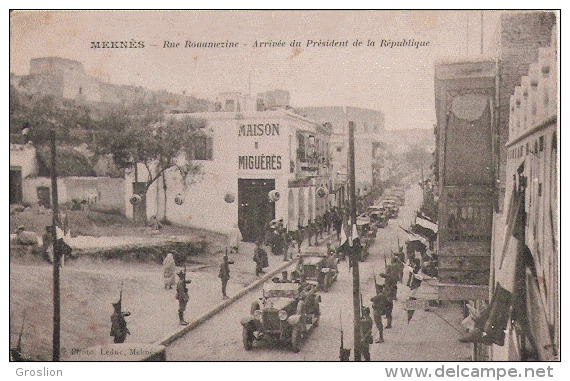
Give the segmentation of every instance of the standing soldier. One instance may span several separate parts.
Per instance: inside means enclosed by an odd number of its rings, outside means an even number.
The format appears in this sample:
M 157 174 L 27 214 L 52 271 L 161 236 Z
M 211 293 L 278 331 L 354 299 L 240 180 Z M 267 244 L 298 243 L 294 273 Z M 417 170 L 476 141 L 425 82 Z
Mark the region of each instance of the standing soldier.
M 125 319 L 126 316 L 130 316 L 130 312 L 122 312 L 122 290 L 121 288 L 120 298 L 118 302 L 112 304 L 114 309 L 114 313 L 111 317 L 111 321 L 112 325 L 111 327 L 110 336 L 114 336 L 114 343 L 124 343 L 128 334 L 130 336 L 130 332 L 127 327 L 127 323 Z
M 333 224 L 334 222 L 334 228 L 336 231 L 337 235 L 337 239 L 340 243 L 342 226 L 343 220 L 342 213 L 340 210 L 337 214 L 336 212 L 334 218 Z
M 328 208 L 325 212 L 323 217 L 324 225 L 325 232 L 328 234 L 330 233 L 331 217 L 331 213 L 329 209 Z
M 293 258 L 294 247 L 294 243 L 293 242 L 295 237 L 294 236 L 294 232 L 290 232 L 284 231 L 285 240 L 284 261 L 286 261 Z
M 273 228 L 270 222 L 267 222 L 265 225 L 264 236 L 264 240 L 263 242 L 265 246 L 270 246 L 272 237 L 273 237 Z
M 279 229 L 275 229 L 271 243 L 271 251 L 273 255 L 282 255 L 283 247 L 283 234 Z
M 375 343 L 384 343 L 383 334 L 383 328 L 382 315 L 385 315 L 388 303 L 388 299 L 384 292 L 382 285 L 376 284 L 376 296 L 372 297 L 371 300 L 372 304 L 374 321 L 377 328 L 379 332 L 379 338 Z
M 277 225 L 272 225 L 272 230 L 271 237 L 269 241 L 269 245 L 271 250 L 272 255 L 277 255 L 279 254 L 280 238 L 280 233 L 278 229 L 277 230 Z
M 265 251 L 261 246 L 263 241 L 259 238 L 256 242 L 256 248 L 254 249 L 254 253 L 253 260 L 256 264 L 256 271 L 255 269 L 256 276 L 259 276 L 263 271 L 264 256 L 265 257 L 267 257 L 267 253 Z
M 185 280 L 186 275 L 186 271 L 181 271 L 177 275 L 179 276 L 179 280 L 177 284 L 176 292 L 176 298 L 179 303 L 179 308 L 178 312 L 180 325 L 189 325 L 184 319 L 184 312 L 186 308 L 187 304 L 189 300 L 188 289 L 185 285 L 191 283 L 191 280 Z
M 283 261 L 287 261 L 287 255 L 289 243 L 289 240 L 288 233 L 284 227 L 279 234 L 279 238 L 281 249 L 283 256 Z
M 404 254 L 402 250 L 401 252 L 393 254 L 392 263 L 395 269 L 397 276 L 399 282 L 402 283 L 403 281 L 404 258 Z
M 233 264 L 234 262 L 228 260 L 227 251 L 225 255 L 224 255 L 222 263 L 221 263 L 218 277 L 221 279 L 222 287 L 222 291 L 223 299 L 226 300 L 230 298 L 226 295 L 226 290 L 227 284 L 230 278 L 230 273 L 229 264 Z
M 301 245 L 304 239 L 304 237 L 305 233 L 304 230 L 300 225 L 298 229 L 296 232 L 295 239 L 297 244 L 298 252 L 299 254 L 301 251 Z
M 363 356 L 366 361 L 371 361 L 369 345 L 373 342 L 372 334 L 372 330 L 373 322 L 370 316 L 370 311 L 369 307 L 364 307 L 362 311 L 363 315 L 360 320 L 361 340 L 361 356 Z
M 312 228 L 312 234 L 314 237 L 314 245 L 317 246 L 318 246 L 318 225 L 316 219 L 314 219 L 311 224 Z
M 397 270 L 393 264 L 386 266 L 386 272 L 379 275 L 385 279 L 384 288 L 384 292 L 388 299 L 388 304 L 386 310 L 386 315 L 387 323 L 386 328 L 388 329 L 392 327 L 392 319 L 393 303 L 397 298 L 397 284 L 399 276 L 397 273 Z
M 311 240 L 314 233 L 314 225 L 312 221 L 310 220 L 309 220 L 307 225 L 306 230 L 308 241 L 308 246 L 312 246 Z
M 320 237 L 322 240 L 322 233 L 324 229 L 323 225 L 323 221 L 321 216 L 317 216 L 315 219 L 316 232 L 315 236 L 316 238 Z

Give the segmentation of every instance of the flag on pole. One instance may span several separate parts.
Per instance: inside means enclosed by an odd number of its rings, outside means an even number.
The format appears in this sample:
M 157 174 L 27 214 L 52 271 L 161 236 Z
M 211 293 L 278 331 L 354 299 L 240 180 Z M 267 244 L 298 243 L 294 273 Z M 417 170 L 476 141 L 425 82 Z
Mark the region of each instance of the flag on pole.
M 343 221 L 341 232 L 340 248 L 341 247 L 343 247 L 345 245 L 349 238 L 347 232 L 347 228 L 346 223 L 347 222 Z
M 352 230 L 350 240 L 350 246 L 353 246 L 356 239 L 359 239 L 358 232 L 356 225 L 357 224 L 353 224 L 352 226 Z
M 62 228 L 64 233 L 65 238 L 70 238 L 70 226 L 68 217 L 68 213 L 66 212 L 64 215 L 63 224 Z

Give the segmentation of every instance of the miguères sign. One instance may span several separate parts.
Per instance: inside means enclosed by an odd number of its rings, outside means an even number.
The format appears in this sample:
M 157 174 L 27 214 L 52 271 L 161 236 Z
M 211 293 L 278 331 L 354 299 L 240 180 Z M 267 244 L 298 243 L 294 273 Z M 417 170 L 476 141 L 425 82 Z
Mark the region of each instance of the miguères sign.
M 271 155 L 260 154 L 256 155 L 240 155 L 238 158 L 238 170 L 280 170 L 282 167 L 282 157 L 279 155 Z M 250 137 L 273 136 L 280 136 L 280 125 L 273 123 L 253 123 L 249 124 L 243 124 L 239 125 L 238 133 L 238 137 Z

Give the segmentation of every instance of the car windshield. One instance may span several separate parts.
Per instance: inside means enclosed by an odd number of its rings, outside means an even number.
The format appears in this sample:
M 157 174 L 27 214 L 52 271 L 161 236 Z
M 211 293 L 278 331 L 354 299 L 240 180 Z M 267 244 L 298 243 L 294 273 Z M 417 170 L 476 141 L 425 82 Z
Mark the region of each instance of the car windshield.
M 305 264 L 303 268 L 304 272 L 304 275 L 308 278 L 316 278 L 317 276 L 317 266 L 313 264 Z
M 297 298 L 299 294 L 299 288 L 298 284 L 292 283 L 272 283 L 265 286 L 263 290 L 263 294 L 264 298 L 286 297 L 287 298 Z
M 264 291 L 264 297 L 267 298 L 285 297 L 288 298 L 296 298 L 298 295 L 298 291 L 294 290 L 268 290 Z

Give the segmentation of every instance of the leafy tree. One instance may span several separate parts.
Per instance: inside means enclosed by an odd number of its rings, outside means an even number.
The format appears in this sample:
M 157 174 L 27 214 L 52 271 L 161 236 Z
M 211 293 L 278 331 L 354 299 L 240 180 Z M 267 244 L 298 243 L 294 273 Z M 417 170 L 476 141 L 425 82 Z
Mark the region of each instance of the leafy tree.
M 135 170 L 136 182 L 141 180 L 135 163 L 140 163 L 146 168 L 145 183 L 145 194 L 152 184 L 162 176 L 164 193 L 164 212 L 163 219 L 166 220 L 167 190 L 166 178 L 162 175 L 171 168 L 178 170 L 182 177 L 185 186 L 194 181 L 197 175 L 201 172 L 200 166 L 192 161 L 192 151 L 194 138 L 205 125 L 204 121 L 188 117 L 181 119 L 165 118 L 164 114 L 160 108 L 139 108 L 138 109 L 124 110 L 116 110 L 105 117 L 102 122 L 105 128 L 100 131 L 98 142 L 99 153 L 112 154 L 114 162 L 120 169 Z
M 79 127 L 88 129 L 92 129 L 96 124 L 88 107 L 76 105 L 74 101 L 59 99 L 51 95 L 42 96 L 40 97 L 21 94 L 13 85 L 10 85 L 10 133 L 15 134 L 19 134 L 23 125 L 27 122 L 30 127 L 29 138 L 37 146 L 45 145 L 49 143 L 49 132 L 52 128 L 56 130 L 58 138 L 61 142 L 70 143 L 70 131 Z M 81 143 L 84 141 L 76 141 L 72 143 Z

